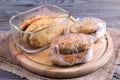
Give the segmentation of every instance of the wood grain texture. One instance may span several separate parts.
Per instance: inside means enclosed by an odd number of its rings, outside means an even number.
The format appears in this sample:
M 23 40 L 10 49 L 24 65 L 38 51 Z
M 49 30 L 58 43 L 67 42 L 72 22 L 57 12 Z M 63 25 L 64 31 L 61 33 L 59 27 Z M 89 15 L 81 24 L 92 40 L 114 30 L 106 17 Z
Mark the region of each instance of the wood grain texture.
M 11 55 L 15 58 L 13 60 L 17 61 L 18 64 L 23 67 L 30 71 L 39 75 L 50 77 L 59 78 L 71 78 L 81 76 L 92 72 L 97 70 L 105 64 L 106 64 L 108 60 L 109 60 L 112 55 L 113 51 L 113 44 L 110 36 L 107 33 L 107 43 L 103 43 L 99 42 L 94 45 L 93 56 L 93 58 L 91 62 L 85 64 L 72 66 L 72 67 L 63 68 L 63 67 L 54 66 L 50 61 L 48 57 L 49 51 L 49 49 L 47 49 L 41 52 L 34 54 L 29 54 L 23 51 L 19 48 L 16 48 L 16 47 L 12 39 L 10 40 L 10 44 L 9 46 Z
M 120 26 L 120 20 L 119 22 L 120 14 L 119 16 L 120 12 L 120 5 L 119 7 L 120 1 L 116 0 L 115 1 L 111 0 L 99 0 L 101 1 L 97 0 L 32 0 L 26 1 L 22 0 L 16 1 L 18 0 L 10 0 L 12 1 L 6 0 L 1 0 L 0 3 L 0 22 L 4 22 L 1 24 L 0 25 L 0 29 L 9 29 L 8 22 L 9 18 L 14 15 L 27 10 L 46 3 L 52 3 L 57 5 L 67 10 L 75 17 L 80 17 L 80 18 L 89 16 L 93 17 L 97 17 L 102 19 L 106 21 L 108 24 L 108 26 L 118 29 L 120 29 L 119 24 Z

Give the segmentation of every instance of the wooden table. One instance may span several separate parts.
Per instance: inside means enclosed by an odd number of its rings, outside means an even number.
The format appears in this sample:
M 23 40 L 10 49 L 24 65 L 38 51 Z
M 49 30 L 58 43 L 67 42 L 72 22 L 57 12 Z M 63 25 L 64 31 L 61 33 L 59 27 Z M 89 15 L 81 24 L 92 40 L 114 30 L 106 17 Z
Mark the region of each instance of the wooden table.
M 9 30 L 10 30 L 8 20 L 9 22 L 9 18 L 14 15 L 27 10 L 41 5 L 47 3 L 52 3 L 57 5 L 63 8 L 71 13 L 71 15 L 77 18 L 78 17 L 82 18 L 83 17 L 97 17 L 102 19 L 106 21 L 107 23 L 107 27 L 115 28 L 116 29 L 120 29 L 120 0 L 98 0 L 100 1 L 96 0 L 0 0 L 0 34 L 1 34 Z M 0 71 L 0 79 L 8 79 L 17 80 L 15 79 L 20 80 L 26 80 L 22 78 L 11 73 L 1 70 Z M 115 72 L 112 80 L 120 80 L 120 60 L 115 70 Z

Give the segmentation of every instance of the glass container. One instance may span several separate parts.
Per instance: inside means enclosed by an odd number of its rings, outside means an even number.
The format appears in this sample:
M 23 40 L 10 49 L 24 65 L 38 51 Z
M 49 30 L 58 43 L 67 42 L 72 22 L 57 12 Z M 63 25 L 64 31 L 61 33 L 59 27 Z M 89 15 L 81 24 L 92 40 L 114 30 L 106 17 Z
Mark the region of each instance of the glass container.
M 35 53 L 45 49 L 49 47 L 51 40 L 52 40 L 58 36 L 63 35 L 65 33 L 65 29 L 67 28 L 70 16 L 69 12 L 68 12 L 65 10 L 55 5 L 50 4 L 46 4 L 35 8 L 21 13 L 14 16 L 10 18 L 9 22 L 13 38 L 14 41 L 16 45 L 22 49 L 23 50 L 30 53 Z M 54 22 L 48 25 L 44 25 L 44 27 L 42 27 L 41 28 L 42 22 L 41 25 L 37 25 L 37 30 L 36 27 L 36 26 L 33 25 L 31 28 L 30 25 L 37 21 L 41 19 L 41 17 L 40 18 L 36 20 L 35 18 L 35 20 L 31 19 L 34 17 L 36 18 L 36 16 L 47 16 L 49 18 L 50 18 L 54 20 Z M 43 19 L 44 24 L 46 24 L 50 22 L 48 21 L 44 21 Z M 21 25 L 24 25 L 24 27 L 21 27 Z M 35 31 L 34 29 L 35 29 L 36 29 Z M 26 24 L 23 24 L 24 23 Z

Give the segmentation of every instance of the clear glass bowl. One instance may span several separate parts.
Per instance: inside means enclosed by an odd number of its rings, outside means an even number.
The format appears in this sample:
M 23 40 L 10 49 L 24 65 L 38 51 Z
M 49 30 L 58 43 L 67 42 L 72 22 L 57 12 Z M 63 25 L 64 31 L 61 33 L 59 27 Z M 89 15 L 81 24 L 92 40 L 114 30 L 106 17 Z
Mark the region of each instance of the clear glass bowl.
M 14 16 L 10 18 L 9 23 L 11 28 L 13 39 L 17 46 L 18 46 L 22 49 L 27 52 L 32 53 L 38 52 L 44 49 L 49 47 L 50 41 L 54 38 L 60 35 L 63 35 L 65 32 L 66 27 L 67 28 L 70 16 L 69 12 L 68 12 L 65 10 L 55 5 L 50 4 L 47 4 L 40 6 L 36 8 L 23 12 Z M 33 31 L 27 31 L 27 28 L 29 28 L 28 24 L 27 27 L 24 29 L 23 29 L 20 27 L 24 20 L 30 19 L 31 18 L 37 15 L 41 16 L 45 16 L 50 17 L 55 19 L 53 20 L 58 20 L 52 24 L 48 26 L 46 26 L 43 28 Z M 61 29 L 61 25 L 63 29 L 64 28 L 62 31 Z M 34 28 L 34 27 L 35 26 L 31 27 Z M 61 30 L 61 32 L 59 31 Z

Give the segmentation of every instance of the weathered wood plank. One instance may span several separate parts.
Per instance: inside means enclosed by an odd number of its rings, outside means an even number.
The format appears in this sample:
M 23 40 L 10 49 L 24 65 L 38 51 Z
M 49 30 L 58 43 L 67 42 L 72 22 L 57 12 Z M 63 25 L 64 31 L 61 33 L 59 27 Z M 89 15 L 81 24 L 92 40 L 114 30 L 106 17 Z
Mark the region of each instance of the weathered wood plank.
M 109 25 L 110 24 L 112 24 L 110 23 L 114 21 L 115 23 L 113 24 L 118 24 L 119 23 L 119 19 L 120 15 L 117 14 L 120 14 L 119 10 L 118 9 L 117 7 L 116 10 L 112 11 L 114 10 L 110 10 L 107 8 L 102 10 L 100 9 L 99 8 L 97 12 L 97 8 L 92 8 L 94 7 L 87 9 L 81 9 L 77 8 L 75 9 L 72 7 L 62 7 L 65 9 L 69 11 L 73 16 L 78 17 L 85 17 L 89 16 L 94 17 L 98 17 L 103 19 L 107 21 Z M 18 6 L 13 10 L 15 11 L 10 11 L 10 10 L 12 10 L 14 7 L 12 9 L 11 7 L 9 11 L 9 9 L 9 7 L 8 9 L 7 7 L 8 11 L 1 11 L 0 16 L 0 21 L 3 22 L 8 22 L 9 18 L 14 15 L 23 11 L 27 10 L 31 8 L 34 8 L 32 7 L 24 7 L 26 6 L 22 7 Z M 5 7 L 3 7 L 4 8 L 5 10 Z
M 10 72 L 4 71 L 5 70 L 0 70 L 0 74 L 4 74 L 5 75 L 0 75 L 0 80 L 11 80 L 9 79 L 14 80 L 21 80 L 21 77 L 14 74 L 10 74 Z M 6 77 L 8 76 L 12 77 L 10 78 Z M 22 80 L 27 80 L 23 78 Z M 9 74 L 8 74 L 8 73 L 9 73 Z
M 114 5 L 114 3 L 117 4 L 119 4 L 120 2 L 119 0 L 114 0 L 116 1 L 112 0 L 25 0 L 27 1 L 21 0 L 10 0 L 12 1 L 6 0 L 1 0 L 0 3 L 2 5 L 22 5 L 20 6 L 25 5 L 37 5 L 45 3 L 55 3 L 55 4 L 59 3 L 57 4 L 61 3 L 68 4 L 81 3 L 92 3 L 93 4 L 95 3 L 98 4 L 96 3 L 100 4 L 98 3 L 110 4 L 110 3 Z M 77 6 L 79 6 L 78 4 Z
M 8 22 L 0 22 L 0 31 L 5 30 L 9 30 L 10 29 L 9 24 Z

